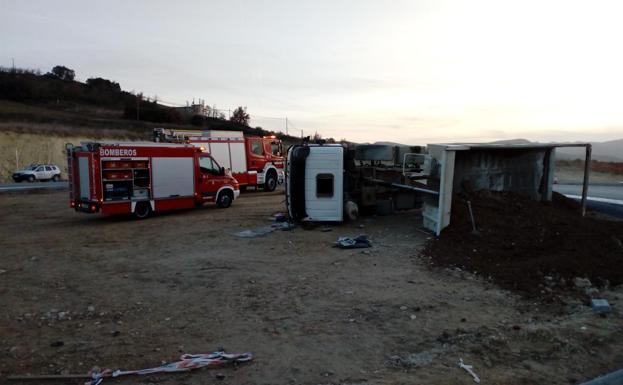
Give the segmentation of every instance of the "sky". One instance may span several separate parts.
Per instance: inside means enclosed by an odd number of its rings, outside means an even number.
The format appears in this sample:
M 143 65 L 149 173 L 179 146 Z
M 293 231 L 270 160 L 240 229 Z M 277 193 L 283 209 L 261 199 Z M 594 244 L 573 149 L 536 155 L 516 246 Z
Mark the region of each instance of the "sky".
M 289 134 L 313 134 L 361 142 L 389 141 L 411 144 L 440 142 L 483 141 L 519 138 L 542 141 L 609 140 L 623 138 L 623 50 L 621 46 L 623 5 L 622 1 L 526 0 L 451 0 L 373 1 L 369 0 L 259 1 L 154 1 L 70 1 L 0 0 L 0 65 L 40 69 L 45 72 L 59 63 L 75 70 L 78 81 L 99 76 L 119 82 L 124 90 L 139 91 L 169 103 L 182 105 L 194 99 L 225 110 L 245 105 L 252 117 L 251 125 L 285 131 L 287 116 Z

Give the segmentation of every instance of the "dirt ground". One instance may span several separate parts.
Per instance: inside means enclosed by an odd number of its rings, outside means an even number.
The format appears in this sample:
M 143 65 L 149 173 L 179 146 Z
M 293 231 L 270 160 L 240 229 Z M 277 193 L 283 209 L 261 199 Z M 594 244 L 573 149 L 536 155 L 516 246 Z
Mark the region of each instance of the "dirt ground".
M 322 232 L 321 227 L 274 232 L 261 238 L 245 239 L 232 236 L 233 232 L 267 226 L 273 213 L 283 210 L 283 194 L 249 192 L 243 195 L 230 209 L 205 208 L 165 214 L 142 221 L 76 213 L 69 209 L 66 193 L 0 194 L 0 375 L 19 374 L 84 373 L 94 366 L 130 369 L 149 367 L 176 360 L 181 353 L 209 352 L 221 347 L 233 352 L 252 351 L 256 358 L 252 363 L 233 368 L 109 380 L 103 383 L 187 384 L 474 384 L 470 376 L 456 365 L 460 358 L 472 365 L 484 384 L 574 384 L 619 368 L 623 359 L 622 289 L 603 291 L 615 311 L 604 319 L 574 298 L 555 310 L 538 301 L 527 300 L 460 270 L 432 268 L 417 254 L 428 236 L 419 229 L 421 219 L 417 213 L 366 218 Z M 372 248 L 350 251 L 330 247 L 337 237 L 368 234 L 374 243 Z
M 554 302 L 561 296 L 565 297 L 575 294 L 590 302 L 585 290 L 579 290 L 575 283 L 580 278 L 590 280 L 583 285 L 589 286 L 591 291 L 598 291 L 591 296 L 600 298 L 602 294 L 596 288 L 623 285 L 623 220 L 606 220 L 604 215 L 597 216 L 590 211 L 586 217 L 580 216 L 580 203 L 555 192 L 551 203 L 542 203 L 512 192 L 494 192 L 483 190 L 453 199 L 451 224 L 443 231 L 438 239 L 428 242 L 423 252 L 437 266 L 454 267 L 477 272 L 479 276 L 489 277 L 499 286 L 519 292 L 527 297 Z M 477 231 L 474 233 L 468 204 L 469 200 Z

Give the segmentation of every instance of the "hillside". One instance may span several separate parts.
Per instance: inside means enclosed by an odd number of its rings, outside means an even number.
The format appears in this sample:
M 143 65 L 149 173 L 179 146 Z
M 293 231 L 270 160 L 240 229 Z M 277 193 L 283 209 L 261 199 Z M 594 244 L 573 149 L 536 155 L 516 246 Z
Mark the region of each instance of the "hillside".
M 591 142 L 592 148 L 592 159 L 597 161 L 608 162 L 623 162 L 623 139 L 618 139 L 616 140 L 601 142 Z M 560 160 L 566 160 L 585 159 L 585 149 L 581 147 L 564 147 L 556 149 L 556 158 Z M 534 142 L 524 139 L 510 139 L 491 142 L 491 143 L 502 144 L 528 144 Z
M 609 162 L 623 162 L 623 139 L 601 142 L 592 142 L 592 158 L 596 160 Z M 581 148 L 562 148 L 557 150 L 557 158 L 560 159 L 570 160 L 584 158 L 584 150 Z
M 148 137 L 153 127 L 197 129 L 244 130 L 246 134 L 261 135 L 275 134 L 285 138 L 283 134 L 264 130 L 260 127 L 252 128 L 242 124 L 244 120 L 234 120 L 236 112 L 229 121 L 224 116 L 212 117 L 189 113 L 181 113 L 179 109 L 161 104 L 155 99 L 145 98 L 142 93 L 131 93 L 123 90 L 117 82 L 99 77 L 87 79 L 84 83 L 74 80 L 74 71 L 64 66 L 57 66 L 42 76 L 38 70 L 0 68 L 0 128 L 7 130 L 16 130 L 16 122 L 20 131 L 31 129 L 30 124 L 50 124 L 63 126 L 73 134 L 74 127 L 113 130 L 121 129 L 135 131 L 137 135 Z M 250 117 L 244 112 L 247 122 Z M 287 138 L 291 140 L 296 140 L 295 136 Z M 40 127 L 34 127 L 37 132 Z
M 227 130 L 242 130 L 248 135 L 268 135 L 275 134 L 287 144 L 292 144 L 300 139 L 218 118 L 200 116 L 182 116 L 173 108 L 143 98 L 141 94 L 133 94 L 122 90 L 118 83 L 100 78 L 90 78 L 84 83 L 64 78 L 62 73 L 42 75 L 36 71 L 0 69 L 0 182 L 9 182 L 12 171 L 32 163 L 43 162 L 54 163 L 65 169 L 64 147 L 67 142 L 78 143 L 91 140 L 150 141 L 153 127 L 159 127 L 190 130 L 210 129 Z

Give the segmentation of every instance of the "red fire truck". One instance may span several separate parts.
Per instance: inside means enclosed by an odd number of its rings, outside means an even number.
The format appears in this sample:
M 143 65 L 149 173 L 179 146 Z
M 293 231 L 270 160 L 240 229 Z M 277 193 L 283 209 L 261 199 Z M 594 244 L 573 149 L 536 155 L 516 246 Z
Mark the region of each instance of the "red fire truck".
M 243 188 L 247 186 L 258 186 L 263 188 L 267 191 L 272 191 L 284 181 L 284 170 L 285 160 L 283 154 L 282 142 L 274 136 L 244 136 L 242 131 L 208 130 L 203 131 L 181 130 L 175 130 L 159 128 L 154 128 L 154 142 L 188 143 L 203 147 L 222 165 L 231 171 L 233 175 Z
M 75 147 L 69 143 L 66 148 L 68 160 L 68 173 L 70 197 L 70 206 L 77 211 L 89 213 L 118 214 L 133 214 L 139 218 L 144 218 L 155 212 L 199 206 L 206 202 L 215 202 L 220 207 L 227 208 L 239 194 L 239 183 L 207 153 L 200 148 L 189 144 L 119 143 L 87 142 Z

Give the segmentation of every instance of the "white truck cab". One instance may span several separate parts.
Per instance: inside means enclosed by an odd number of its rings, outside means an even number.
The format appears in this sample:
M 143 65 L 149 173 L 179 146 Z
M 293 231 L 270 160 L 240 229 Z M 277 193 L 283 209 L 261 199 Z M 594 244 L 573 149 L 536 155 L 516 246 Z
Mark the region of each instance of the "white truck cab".
M 308 144 L 292 146 L 288 152 L 287 161 L 286 200 L 290 217 L 300 221 L 343 221 L 344 202 L 344 147 L 338 144 Z

